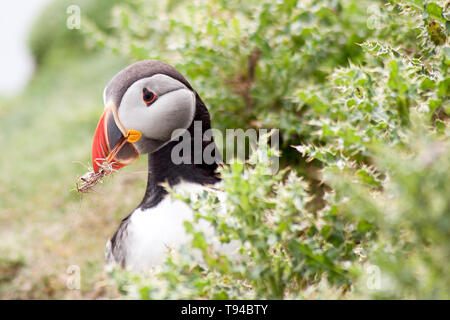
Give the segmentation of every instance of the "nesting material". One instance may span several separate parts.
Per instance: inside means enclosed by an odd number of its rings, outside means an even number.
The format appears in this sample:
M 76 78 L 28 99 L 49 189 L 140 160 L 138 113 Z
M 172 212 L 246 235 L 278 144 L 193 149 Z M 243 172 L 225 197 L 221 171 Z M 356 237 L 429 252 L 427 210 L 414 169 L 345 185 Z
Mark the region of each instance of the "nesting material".
M 103 161 L 98 172 L 94 172 L 93 168 L 89 168 L 88 172 L 82 176 L 77 178 L 77 184 L 76 182 L 77 191 L 83 193 L 87 193 L 96 185 L 103 182 L 103 178 L 110 175 L 117 170 L 113 168 L 113 163 L 108 163 L 107 161 Z

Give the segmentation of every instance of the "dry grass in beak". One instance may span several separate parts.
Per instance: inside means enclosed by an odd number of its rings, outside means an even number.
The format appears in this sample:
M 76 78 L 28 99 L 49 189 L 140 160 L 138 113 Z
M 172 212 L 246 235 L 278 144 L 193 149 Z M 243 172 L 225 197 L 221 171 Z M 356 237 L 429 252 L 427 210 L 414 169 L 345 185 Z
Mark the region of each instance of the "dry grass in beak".
M 103 177 L 110 176 L 113 172 L 118 171 L 113 168 L 113 163 L 109 163 L 105 160 L 100 166 L 98 173 L 94 172 L 93 168 L 88 168 L 88 172 L 82 176 L 77 178 L 76 188 L 78 192 L 84 193 L 88 193 L 91 188 L 97 184 L 102 182 Z

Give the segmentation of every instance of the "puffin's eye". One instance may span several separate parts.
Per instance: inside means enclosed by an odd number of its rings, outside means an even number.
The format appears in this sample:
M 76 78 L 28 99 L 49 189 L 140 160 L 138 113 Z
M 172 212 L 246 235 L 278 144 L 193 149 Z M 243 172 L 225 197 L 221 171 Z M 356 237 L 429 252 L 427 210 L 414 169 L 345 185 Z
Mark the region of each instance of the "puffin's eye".
M 144 88 L 143 91 L 143 100 L 146 104 L 148 106 L 152 104 L 156 99 L 157 98 L 156 94 L 155 94 L 151 91 L 150 91 L 146 88 Z

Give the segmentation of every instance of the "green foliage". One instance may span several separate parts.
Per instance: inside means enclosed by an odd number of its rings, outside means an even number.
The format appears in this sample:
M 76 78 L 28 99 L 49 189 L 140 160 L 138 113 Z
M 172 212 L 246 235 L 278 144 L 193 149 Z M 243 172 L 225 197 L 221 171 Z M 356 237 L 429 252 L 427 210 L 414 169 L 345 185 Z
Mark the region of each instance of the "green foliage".
M 173 257 L 156 273 L 154 281 L 140 283 L 128 291 L 137 293 L 139 298 L 188 298 L 203 297 L 215 299 L 235 298 L 296 298 L 302 295 L 301 290 L 310 285 L 318 284 L 322 280 L 327 279 L 329 283 L 346 291 L 355 273 L 351 268 L 352 262 L 359 258 L 353 249 L 370 237 L 371 230 L 359 228 L 357 224 L 345 219 L 328 205 L 318 213 L 308 209 L 308 203 L 311 199 L 307 183 L 295 173 L 284 170 L 272 176 L 270 166 L 261 150 L 252 155 L 251 161 L 258 163 L 252 167 L 236 162 L 229 166 L 225 166 L 220 169 L 223 180 L 217 187 L 223 191 L 225 196 L 214 191 L 194 195 L 177 195 L 188 202 L 196 212 L 196 221 L 207 220 L 216 228 L 219 239 L 225 243 L 238 240 L 242 245 L 240 259 L 234 259 L 211 250 L 214 245 L 214 239 L 206 238 L 202 232 L 196 230 L 196 223 L 185 222 L 187 230 L 192 236 L 192 248 L 186 248 L 182 255 Z M 195 250 L 200 250 L 205 263 L 195 266 Z M 115 276 L 123 282 L 123 274 L 115 270 Z M 135 275 L 128 276 L 135 280 Z
M 113 11 L 113 29 L 110 34 L 104 33 L 93 23 L 89 24 L 89 38 L 131 60 L 158 58 L 173 64 L 186 75 L 207 104 L 213 116 L 213 124 L 219 128 L 276 127 L 281 131 L 281 162 L 284 168 L 278 174 L 270 175 L 267 160 L 244 164 L 237 163 L 221 168 L 223 199 L 214 192 L 204 193 L 193 199 L 186 199 L 195 211 L 199 221 L 206 219 L 214 225 L 222 242 L 241 241 L 243 260 L 235 261 L 226 256 L 218 256 L 211 250 L 212 242 L 196 229 L 196 223 L 185 225 L 193 237 L 192 248 L 170 256 L 165 265 L 146 278 L 114 270 L 113 277 L 125 293 L 142 298 L 278 298 L 341 297 L 448 298 L 450 290 L 449 270 L 446 264 L 450 252 L 448 115 L 450 111 L 448 68 L 450 64 L 449 29 L 449 4 L 444 1 L 398 0 L 385 1 L 329 0 L 291 1 L 234 1 L 202 0 L 191 3 L 182 1 L 152 2 L 136 1 L 116 7 Z M 367 286 L 368 268 L 373 264 L 380 270 L 381 288 Z M 194 252 L 201 253 L 204 264 L 194 263 Z
M 42 65 L 53 60 L 66 59 L 71 56 L 86 54 L 83 42 L 83 36 L 80 31 L 83 26 L 84 29 L 84 19 L 92 19 L 102 32 L 109 32 L 110 6 L 122 3 L 126 0 L 100 1 L 102 0 L 76 0 L 72 1 L 62 0 L 51 2 L 46 6 L 39 17 L 33 24 L 29 38 L 29 44 L 32 53 L 38 66 Z M 72 5 L 79 6 L 81 15 L 80 20 L 80 29 L 71 29 L 67 28 L 66 23 L 70 13 L 66 10 Z
M 349 58 L 357 61 L 362 52 L 357 43 L 362 42 L 371 32 L 366 26 L 365 5 L 356 1 L 339 2 L 335 1 L 316 1 L 303 5 L 294 1 L 275 2 L 271 1 L 198 1 L 193 3 L 181 2 L 177 4 L 158 2 L 149 6 L 147 2 L 139 1 L 117 8 L 114 12 L 116 31 L 112 36 L 94 33 L 100 43 L 136 60 L 152 57 L 168 60 L 192 80 L 217 117 L 222 128 L 236 124 L 248 126 L 249 122 L 274 124 L 268 118 L 284 110 L 294 112 L 296 106 L 289 102 L 294 92 L 306 83 L 315 82 L 323 83 L 327 75 L 334 67 L 346 64 Z M 148 20 L 158 22 L 149 24 Z
M 0 239 L 0 299 L 75 299 L 114 298 L 118 296 L 114 289 L 106 288 L 102 283 L 107 276 L 103 271 L 105 242 L 122 218 L 119 214 L 129 210 L 129 203 L 136 203 L 142 195 L 129 195 L 124 204 L 123 199 L 103 201 L 101 197 L 81 197 L 75 190 L 75 179 L 86 171 L 86 166 L 90 161 L 91 138 L 103 108 L 101 93 L 106 82 L 119 70 L 128 64 L 125 60 L 104 52 L 85 50 L 79 30 L 66 29 L 67 7 L 71 4 L 80 5 L 82 15 L 86 14 L 102 26 L 108 24 L 110 1 L 65 1 L 57 0 L 50 3 L 42 12 L 43 16 L 35 22 L 31 31 L 31 50 L 38 64 L 35 73 L 23 92 L 14 97 L 0 97 L 0 145 L 5 151 L 0 156 Z M 70 290 L 67 285 L 67 268 L 72 265 L 78 265 L 82 271 L 81 290 Z M 137 189 L 145 187 L 145 181 L 136 174 L 125 173 L 125 185 L 133 185 Z M 84 21 L 82 16 L 81 27 Z
M 415 116 L 414 123 L 402 139 L 403 144 L 395 146 L 373 145 L 376 167 L 384 173 L 380 193 L 364 183 L 355 183 L 354 176 L 350 173 L 343 174 L 336 168 L 326 168 L 325 179 L 332 185 L 337 197 L 346 199 L 345 203 L 341 206 L 341 210 L 359 219 L 366 219 L 377 226 L 378 241 L 370 244 L 370 262 L 380 267 L 382 271 L 380 288 L 373 292 L 373 297 L 392 298 L 449 299 L 450 295 L 449 267 L 447 262 L 450 252 L 449 232 L 450 228 L 450 150 L 448 138 L 448 129 L 445 137 L 439 136 L 423 124 L 423 115 Z M 366 291 L 365 287 L 359 287 L 360 292 Z
M 23 266 L 24 266 L 24 262 L 22 258 L 10 259 L 4 257 L 4 252 L 2 252 L 2 256 L 0 259 L 0 284 L 8 282 L 12 280 Z

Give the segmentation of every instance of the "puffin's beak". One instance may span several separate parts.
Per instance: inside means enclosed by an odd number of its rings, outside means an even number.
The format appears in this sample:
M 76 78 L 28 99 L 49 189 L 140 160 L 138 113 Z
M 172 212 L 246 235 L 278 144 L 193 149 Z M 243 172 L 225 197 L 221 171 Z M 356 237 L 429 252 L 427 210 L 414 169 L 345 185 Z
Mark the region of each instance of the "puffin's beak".
M 136 130 L 126 130 L 120 122 L 117 113 L 117 108 L 113 103 L 109 103 L 106 107 L 99 121 L 94 135 L 92 149 L 92 159 L 94 172 L 98 173 L 102 166 L 108 163 L 113 169 L 117 170 L 131 163 L 137 159 L 139 154 L 133 144 L 139 140 L 141 136 L 140 132 Z

